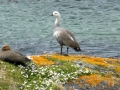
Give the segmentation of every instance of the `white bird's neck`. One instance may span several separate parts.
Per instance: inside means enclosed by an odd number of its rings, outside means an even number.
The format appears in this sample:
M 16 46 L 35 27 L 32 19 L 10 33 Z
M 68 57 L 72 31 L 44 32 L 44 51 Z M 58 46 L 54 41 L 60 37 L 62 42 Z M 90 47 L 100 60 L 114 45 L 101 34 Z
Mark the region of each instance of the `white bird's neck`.
M 55 22 L 54 27 L 59 26 L 60 26 L 59 21 L 60 23 L 60 17 L 56 17 L 56 18 Z

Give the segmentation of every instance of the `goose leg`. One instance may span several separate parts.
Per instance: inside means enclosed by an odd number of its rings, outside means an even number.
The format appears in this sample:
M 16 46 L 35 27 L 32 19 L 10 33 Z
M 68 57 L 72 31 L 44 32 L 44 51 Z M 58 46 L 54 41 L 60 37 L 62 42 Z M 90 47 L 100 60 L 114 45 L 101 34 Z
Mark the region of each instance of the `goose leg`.
M 67 47 L 67 54 L 68 56 L 68 51 L 69 47 Z
M 67 54 L 63 54 L 64 56 L 68 56 L 68 51 L 69 47 L 67 47 Z
M 61 44 L 61 53 L 60 53 L 62 56 L 62 50 L 63 46 Z

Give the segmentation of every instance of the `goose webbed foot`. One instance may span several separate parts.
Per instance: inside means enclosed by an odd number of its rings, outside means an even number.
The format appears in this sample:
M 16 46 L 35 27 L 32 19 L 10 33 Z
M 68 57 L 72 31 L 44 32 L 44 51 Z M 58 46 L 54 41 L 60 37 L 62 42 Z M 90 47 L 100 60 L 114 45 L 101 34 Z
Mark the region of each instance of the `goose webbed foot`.
M 70 56 L 67 54 L 61 54 L 64 56 Z
M 59 54 L 65 56 L 70 56 L 68 54 L 58 53 Z

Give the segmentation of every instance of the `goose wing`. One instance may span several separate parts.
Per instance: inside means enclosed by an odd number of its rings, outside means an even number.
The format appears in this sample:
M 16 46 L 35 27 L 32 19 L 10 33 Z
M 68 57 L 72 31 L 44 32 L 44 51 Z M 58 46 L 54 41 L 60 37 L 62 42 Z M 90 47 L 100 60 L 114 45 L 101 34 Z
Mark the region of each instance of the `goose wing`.
M 63 28 L 61 28 L 59 35 L 59 39 L 61 40 L 63 44 L 69 47 L 74 48 L 80 48 L 79 45 L 76 40 L 73 34 L 69 31 Z

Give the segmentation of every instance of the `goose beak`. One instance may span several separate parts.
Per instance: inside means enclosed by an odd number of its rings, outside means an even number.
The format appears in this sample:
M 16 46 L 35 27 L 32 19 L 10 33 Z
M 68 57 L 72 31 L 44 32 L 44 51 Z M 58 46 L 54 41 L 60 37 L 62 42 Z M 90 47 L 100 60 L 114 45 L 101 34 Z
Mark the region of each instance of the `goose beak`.
M 53 14 L 49 15 L 52 16 L 53 16 Z

